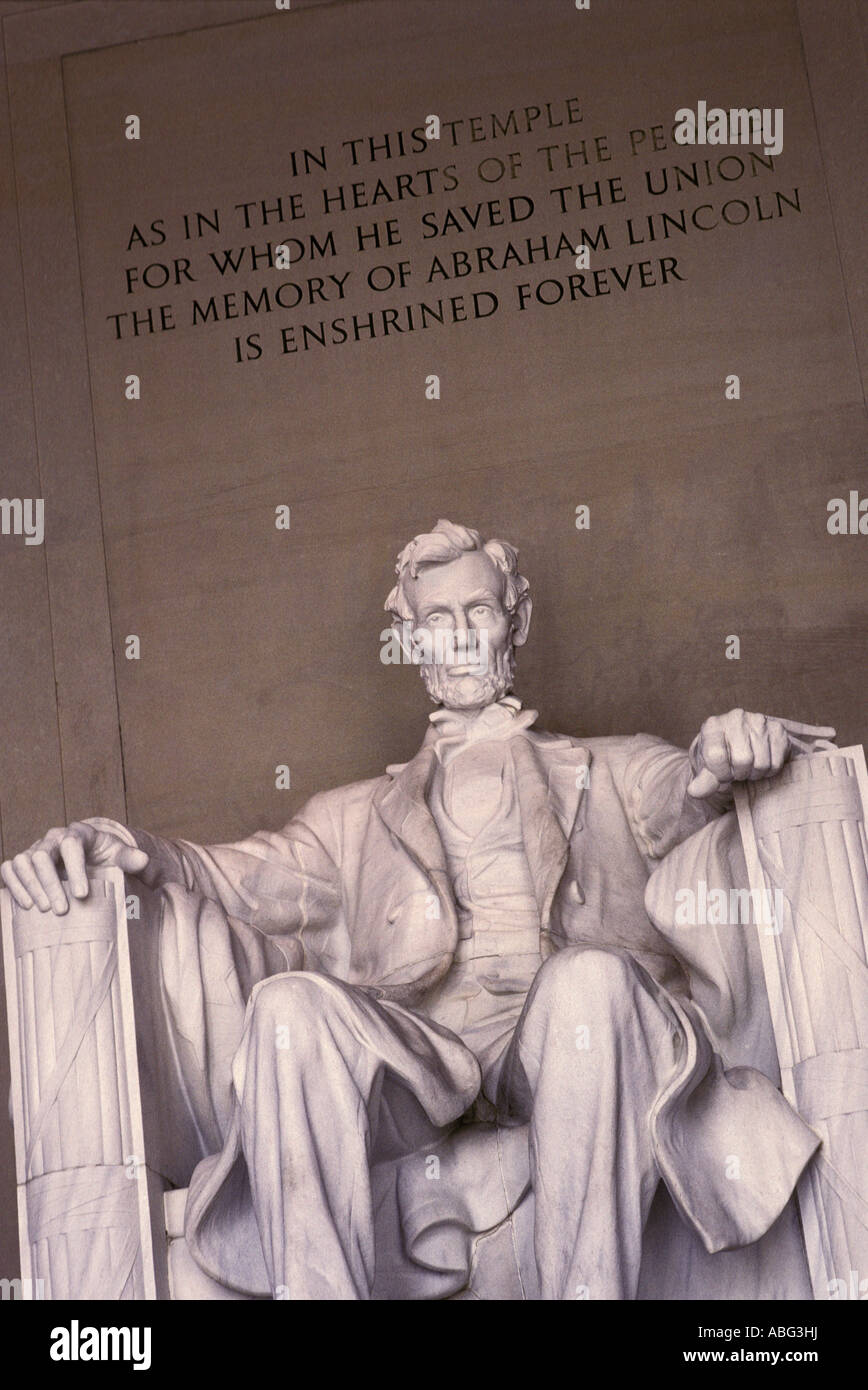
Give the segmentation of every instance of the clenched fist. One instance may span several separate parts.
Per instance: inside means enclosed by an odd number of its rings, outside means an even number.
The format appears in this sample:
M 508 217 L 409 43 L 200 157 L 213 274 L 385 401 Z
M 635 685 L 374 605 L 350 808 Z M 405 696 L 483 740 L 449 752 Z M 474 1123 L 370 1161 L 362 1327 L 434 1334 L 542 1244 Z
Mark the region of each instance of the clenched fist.
M 0 876 L 17 903 L 27 910 L 35 905 L 43 912 L 51 910 L 60 916 L 68 911 L 68 898 L 58 873 L 58 865 L 64 865 L 71 894 L 78 899 L 86 898 L 89 892 L 85 866 L 115 866 L 134 874 L 140 873 L 148 863 L 148 855 L 109 831 L 83 822 L 73 822 L 69 827 L 52 829 L 27 850 L 0 864 Z
M 737 709 L 707 719 L 691 746 L 689 755 L 693 777 L 687 788 L 688 795 L 702 799 L 729 787 L 733 782 L 762 779 L 778 773 L 795 749 L 806 750 L 802 740 L 834 739 L 835 729 L 824 726 L 814 726 Z

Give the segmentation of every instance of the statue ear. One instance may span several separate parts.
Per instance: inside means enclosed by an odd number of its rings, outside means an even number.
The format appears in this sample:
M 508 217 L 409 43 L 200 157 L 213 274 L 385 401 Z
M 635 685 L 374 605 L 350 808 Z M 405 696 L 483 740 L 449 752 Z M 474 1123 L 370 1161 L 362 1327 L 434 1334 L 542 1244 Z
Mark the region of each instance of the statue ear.
M 527 640 L 533 605 L 529 594 L 525 594 L 519 601 L 513 613 L 512 626 L 513 642 L 515 646 L 523 646 Z

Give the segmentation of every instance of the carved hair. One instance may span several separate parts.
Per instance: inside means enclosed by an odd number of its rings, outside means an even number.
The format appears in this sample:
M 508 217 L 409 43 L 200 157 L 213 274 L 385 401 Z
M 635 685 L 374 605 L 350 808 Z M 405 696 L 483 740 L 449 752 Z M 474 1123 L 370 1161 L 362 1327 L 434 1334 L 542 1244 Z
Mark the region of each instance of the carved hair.
M 494 539 L 483 543 L 480 533 L 473 529 L 440 518 L 431 532 L 417 535 L 399 553 L 395 569 L 398 579 L 384 606 L 397 621 L 412 621 L 413 613 L 405 594 L 403 585 L 407 574 L 415 579 L 420 569 L 425 566 L 448 563 L 469 552 L 480 551 L 488 555 L 504 576 L 504 602 L 509 612 L 514 613 L 521 599 L 529 592 L 529 581 L 517 571 L 518 551 L 507 542 Z

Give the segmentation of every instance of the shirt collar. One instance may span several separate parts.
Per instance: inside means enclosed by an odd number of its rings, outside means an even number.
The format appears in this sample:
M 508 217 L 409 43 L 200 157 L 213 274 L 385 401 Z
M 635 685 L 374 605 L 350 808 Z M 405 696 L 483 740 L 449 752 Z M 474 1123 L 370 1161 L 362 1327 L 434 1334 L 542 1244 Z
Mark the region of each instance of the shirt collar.
M 484 740 L 508 738 L 532 725 L 538 717 L 538 711 L 532 709 L 522 710 L 521 701 L 513 696 L 506 696 L 479 711 L 473 710 L 465 711 L 439 708 L 429 716 L 431 726 L 425 741 L 432 745 L 440 762 L 444 763 L 469 744 Z

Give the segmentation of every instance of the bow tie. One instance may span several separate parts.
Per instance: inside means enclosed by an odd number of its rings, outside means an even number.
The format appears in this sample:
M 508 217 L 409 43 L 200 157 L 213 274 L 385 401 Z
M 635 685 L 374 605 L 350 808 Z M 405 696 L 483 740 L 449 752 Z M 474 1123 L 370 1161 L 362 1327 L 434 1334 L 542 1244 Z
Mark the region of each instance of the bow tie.
M 465 712 L 442 708 L 428 716 L 432 727 L 428 734 L 440 763 L 444 765 L 470 744 L 485 740 L 509 738 L 533 724 L 539 715 L 535 709 L 522 710 L 520 700 L 511 696 L 507 696 L 479 712 L 471 711 Z

